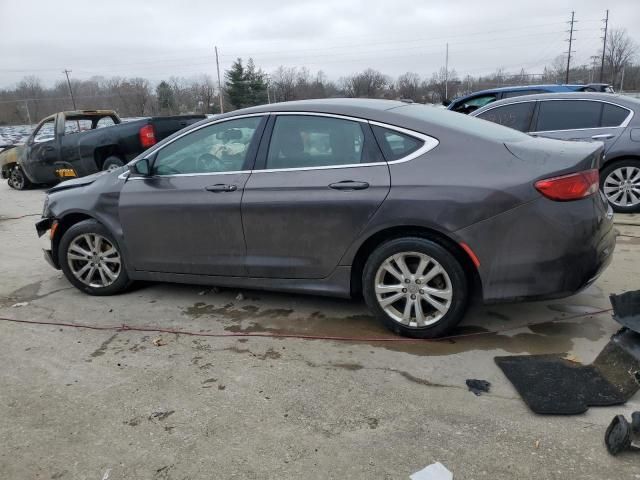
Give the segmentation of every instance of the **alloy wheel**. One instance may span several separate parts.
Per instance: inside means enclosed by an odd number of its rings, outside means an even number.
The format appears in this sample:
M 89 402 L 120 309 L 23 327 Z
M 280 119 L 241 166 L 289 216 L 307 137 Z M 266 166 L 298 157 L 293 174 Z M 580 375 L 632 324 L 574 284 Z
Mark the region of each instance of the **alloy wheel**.
M 375 276 L 375 292 L 378 303 L 387 315 L 395 321 L 405 326 L 414 327 L 424 327 L 432 325 L 440 321 L 449 310 L 451 306 L 453 296 L 452 285 L 449 275 L 440 263 L 426 254 L 417 252 L 403 252 L 392 255 L 383 262 L 378 269 Z
M 110 240 L 101 235 L 93 233 L 86 233 L 78 236 L 71 241 L 67 250 L 67 262 L 74 277 L 86 285 L 96 288 L 106 287 L 114 283 L 120 274 L 122 266 L 120 253 Z
M 605 179 L 603 185 L 603 190 L 606 197 L 613 204 L 622 207 L 632 207 L 640 204 L 640 168 L 632 166 L 625 166 L 613 170 Z

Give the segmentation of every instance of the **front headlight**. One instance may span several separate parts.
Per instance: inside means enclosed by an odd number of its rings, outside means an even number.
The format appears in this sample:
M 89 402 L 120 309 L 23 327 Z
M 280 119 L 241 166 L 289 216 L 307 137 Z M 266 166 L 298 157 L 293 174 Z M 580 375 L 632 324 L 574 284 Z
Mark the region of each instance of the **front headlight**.
M 47 218 L 49 215 L 49 197 L 47 194 L 45 197 L 42 214 L 42 218 Z

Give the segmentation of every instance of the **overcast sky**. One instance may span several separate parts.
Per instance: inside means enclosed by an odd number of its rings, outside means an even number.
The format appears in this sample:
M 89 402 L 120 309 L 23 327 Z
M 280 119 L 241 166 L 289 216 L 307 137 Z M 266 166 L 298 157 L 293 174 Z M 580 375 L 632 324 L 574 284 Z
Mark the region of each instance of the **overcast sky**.
M 203 73 L 215 75 L 214 44 L 221 52 L 221 69 L 227 69 L 235 57 L 253 57 L 257 65 L 269 73 L 279 65 L 306 66 L 313 71 L 322 70 L 332 80 L 370 66 L 394 77 L 409 70 L 427 76 L 445 64 L 445 44 L 449 42 L 449 65 L 460 75 L 490 73 L 501 67 L 510 72 L 519 72 L 521 68 L 537 74 L 567 49 L 567 24 L 573 8 L 576 12 L 575 61 L 579 64 L 589 63 L 601 44 L 601 21 L 609 7 L 611 28 L 626 28 L 631 36 L 640 44 L 640 0 L 576 0 L 568 2 L 545 0 L 480 1 L 476 0 L 423 1 L 417 0 L 281 0 L 269 2 L 258 0 L 221 1 L 217 0 L 148 1 L 0 0 L 0 87 L 9 87 L 26 75 L 36 75 L 49 85 L 64 78 L 61 70 L 69 68 L 73 78 L 84 79 L 94 76 L 143 76 L 155 82 L 171 76 L 193 77 Z

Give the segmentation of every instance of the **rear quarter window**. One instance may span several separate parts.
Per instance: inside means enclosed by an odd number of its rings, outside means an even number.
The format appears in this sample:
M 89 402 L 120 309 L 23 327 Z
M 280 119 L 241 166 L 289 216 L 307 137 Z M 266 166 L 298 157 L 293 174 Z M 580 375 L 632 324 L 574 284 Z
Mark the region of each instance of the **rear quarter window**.
M 379 126 L 373 125 L 372 127 L 377 141 L 381 148 L 387 161 L 391 161 L 401 159 L 420 149 L 424 142 L 421 140 L 405 134 Z
M 620 125 L 625 121 L 628 116 L 630 112 L 626 109 L 615 105 L 609 104 L 604 104 L 602 115 L 602 120 L 601 127 L 616 127 Z

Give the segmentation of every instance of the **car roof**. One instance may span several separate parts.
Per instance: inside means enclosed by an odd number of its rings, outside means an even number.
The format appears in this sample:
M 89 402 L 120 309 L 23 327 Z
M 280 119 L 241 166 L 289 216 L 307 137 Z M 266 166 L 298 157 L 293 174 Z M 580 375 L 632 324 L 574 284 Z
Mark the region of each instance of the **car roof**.
M 522 91 L 536 89 L 547 89 L 555 91 L 564 91 L 570 88 L 580 88 L 585 87 L 588 85 L 576 84 L 544 84 L 540 85 L 531 85 L 511 86 L 499 87 L 475 91 L 471 93 L 454 98 L 451 102 L 456 102 L 462 99 L 478 95 L 494 93 Z
M 371 115 L 377 116 L 382 112 L 409 104 L 409 102 L 394 100 L 351 98 L 329 98 L 325 99 L 318 99 L 300 100 L 267 104 L 238 110 L 216 117 L 216 119 L 234 115 L 268 112 L 291 111 L 302 111 L 318 113 L 327 113 L 360 116 L 367 119 Z
M 597 100 L 615 103 L 633 110 L 640 110 L 640 100 L 633 97 L 620 94 L 593 92 L 562 92 L 560 93 L 550 93 L 529 95 L 499 100 L 488 104 L 470 114 L 474 116 L 485 111 L 502 105 L 516 103 L 527 102 L 539 100 L 560 100 L 564 99 L 577 100 Z

